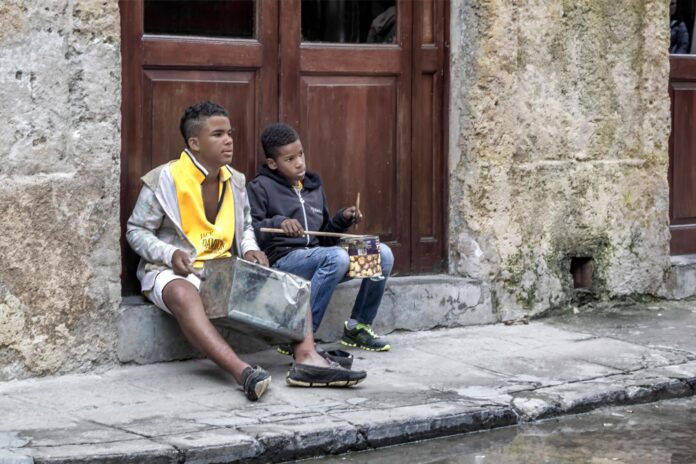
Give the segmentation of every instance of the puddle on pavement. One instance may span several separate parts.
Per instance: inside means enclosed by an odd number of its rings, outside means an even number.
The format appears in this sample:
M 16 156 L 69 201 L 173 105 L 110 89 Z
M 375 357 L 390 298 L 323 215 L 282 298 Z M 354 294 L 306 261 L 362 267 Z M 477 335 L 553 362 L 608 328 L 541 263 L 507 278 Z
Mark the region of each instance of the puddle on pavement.
M 524 425 L 431 440 L 369 451 L 302 461 L 307 464 L 335 464 L 339 463 L 362 464 L 373 463 L 396 464 L 533 464 L 547 463 L 600 464 L 696 464 L 696 398 L 691 398 L 640 405 L 607 408 L 576 416 L 568 416 Z

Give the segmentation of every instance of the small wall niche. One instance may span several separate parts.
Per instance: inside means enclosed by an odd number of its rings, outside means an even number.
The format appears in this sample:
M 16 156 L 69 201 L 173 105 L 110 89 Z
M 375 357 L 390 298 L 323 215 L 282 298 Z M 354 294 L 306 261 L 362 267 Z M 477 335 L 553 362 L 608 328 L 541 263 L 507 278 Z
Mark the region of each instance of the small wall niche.
M 571 257 L 570 270 L 573 280 L 573 287 L 577 289 L 591 289 L 592 287 L 594 265 L 594 261 L 592 257 Z

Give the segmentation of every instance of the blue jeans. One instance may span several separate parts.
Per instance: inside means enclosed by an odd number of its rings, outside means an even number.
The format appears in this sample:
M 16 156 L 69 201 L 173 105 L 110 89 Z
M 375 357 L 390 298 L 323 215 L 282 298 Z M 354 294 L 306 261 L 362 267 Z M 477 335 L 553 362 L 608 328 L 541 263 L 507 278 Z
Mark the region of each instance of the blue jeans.
M 316 332 L 322 320 L 336 286 L 344 279 L 349 267 L 349 260 L 347 252 L 338 246 L 330 247 L 319 247 L 295 249 L 274 263 L 273 267 L 299 276 L 311 281 L 310 303 L 312 310 L 313 330 Z M 389 247 L 384 244 L 380 244 L 382 274 L 386 278 L 379 280 L 373 280 L 369 278 L 362 279 L 362 283 L 351 313 L 351 318 L 361 323 L 371 324 L 375 318 L 387 283 L 387 278 L 391 272 L 394 260 L 392 252 Z

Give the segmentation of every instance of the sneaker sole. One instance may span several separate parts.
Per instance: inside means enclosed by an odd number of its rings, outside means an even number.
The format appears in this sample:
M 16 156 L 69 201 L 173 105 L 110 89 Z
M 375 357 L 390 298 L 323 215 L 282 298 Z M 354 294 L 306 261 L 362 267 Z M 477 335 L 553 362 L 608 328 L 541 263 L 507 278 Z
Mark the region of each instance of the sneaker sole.
M 376 352 L 380 352 L 389 351 L 390 349 L 390 345 L 386 345 L 380 348 L 374 348 L 366 347 L 362 345 L 358 345 L 357 343 L 353 343 L 345 341 L 341 338 L 340 342 L 342 345 L 350 347 L 356 347 L 362 349 L 366 351 Z
M 347 387 L 351 386 L 356 385 L 365 379 L 325 382 L 317 383 L 300 381 L 287 377 L 286 381 L 288 385 L 302 387 Z
M 270 385 L 271 381 L 271 377 L 269 376 L 268 378 L 258 382 L 255 386 L 254 391 L 258 401 L 261 397 L 266 391 Z

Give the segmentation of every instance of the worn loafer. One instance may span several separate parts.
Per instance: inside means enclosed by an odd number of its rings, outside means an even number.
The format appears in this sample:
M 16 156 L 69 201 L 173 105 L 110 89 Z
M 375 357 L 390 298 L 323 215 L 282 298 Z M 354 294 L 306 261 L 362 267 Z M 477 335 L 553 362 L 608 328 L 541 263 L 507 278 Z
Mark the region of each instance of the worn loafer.
M 288 385 L 304 387 L 347 387 L 355 385 L 365 379 L 367 375 L 365 371 L 356 371 L 343 368 L 337 363 L 331 362 L 329 367 L 322 367 L 295 363 L 288 372 L 286 379 Z
M 250 366 L 245 368 L 242 374 L 242 387 L 247 398 L 251 401 L 256 401 L 264 394 L 271 382 L 271 377 L 269 373 L 259 366 L 253 367 Z

